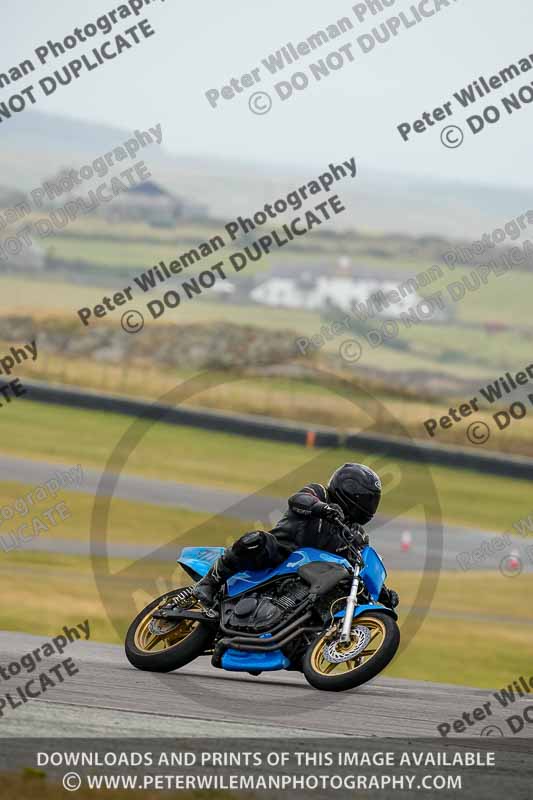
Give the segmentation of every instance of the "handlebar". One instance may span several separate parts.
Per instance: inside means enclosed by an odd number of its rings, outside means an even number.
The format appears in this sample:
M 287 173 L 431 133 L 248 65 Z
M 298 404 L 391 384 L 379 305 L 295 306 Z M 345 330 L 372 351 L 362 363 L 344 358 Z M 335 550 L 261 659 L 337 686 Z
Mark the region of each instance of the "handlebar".
M 347 546 L 353 554 L 355 560 L 359 563 L 362 561 L 361 557 L 360 552 L 364 545 L 354 542 L 353 537 L 353 533 L 349 527 L 343 521 L 339 519 L 337 520 L 337 524 L 346 535 L 345 539 Z
M 347 535 L 350 539 L 350 543 L 353 539 L 353 533 L 349 526 L 345 524 L 342 520 L 338 519 L 337 523 L 343 532 L 347 534 Z
M 351 531 L 349 527 L 339 518 L 337 521 L 339 526 L 345 532 L 351 535 Z

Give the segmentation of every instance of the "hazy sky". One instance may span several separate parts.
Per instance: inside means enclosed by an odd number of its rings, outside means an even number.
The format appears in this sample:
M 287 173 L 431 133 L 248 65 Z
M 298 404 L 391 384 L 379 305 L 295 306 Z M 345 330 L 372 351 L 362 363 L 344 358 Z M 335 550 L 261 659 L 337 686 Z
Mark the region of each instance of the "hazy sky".
M 452 98 L 453 93 L 480 75 L 490 76 L 533 52 L 533 5 L 530 0 L 458 0 L 434 16 L 409 29 L 402 28 L 397 37 L 365 56 L 355 42 L 356 38 L 403 10 L 412 18 L 409 7 L 421 0 L 397 0 L 380 15 L 358 22 L 352 10 L 354 3 L 341 0 L 280 0 L 236 2 L 155 0 L 137 20 L 147 17 L 157 34 L 134 48 L 46 98 L 40 94 L 35 110 L 54 112 L 131 129 L 163 123 L 165 146 L 175 154 L 253 159 L 268 164 L 318 165 L 355 155 L 361 165 L 400 172 L 514 186 L 531 186 L 533 103 L 510 116 L 503 110 L 501 120 L 474 138 L 465 124 L 465 118 L 533 80 L 533 69 L 467 111 L 454 102 L 457 111 L 449 121 L 466 129 L 464 146 L 454 150 L 443 148 L 439 137 L 443 122 L 405 144 L 396 131 L 397 123 L 410 122 Z M 120 5 L 112 0 L 54 0 L 53 5 L 36 0 L 4 8 L 0 73 L 34 55 L 34 49 L 49 39 L 61 40 L 72 31 Z M 273 78 L 261 65 L 262 82 L 255 88 L 271 93 L 275 103 L 269 115 L 255 117 L 247 107 L 251 90 L 213 110 L 205 100 L 205 92 L 260 65 L 262 59 L 288 42 L 298 43 L 345 15 L 353 20 L 355 29 Z M 275 81 L 285 79 L 349 41 L 356 60 L 317 84 L 312 78 L 309 88 L 282 104 L 272 88 Z M 130 19 L 121 21 L 109 36 L 100 35 L 0 92 L 0 103 L 30 82 L 35 82 L 132 24 Z M 428 10 L 440 0 L 425 0 Z

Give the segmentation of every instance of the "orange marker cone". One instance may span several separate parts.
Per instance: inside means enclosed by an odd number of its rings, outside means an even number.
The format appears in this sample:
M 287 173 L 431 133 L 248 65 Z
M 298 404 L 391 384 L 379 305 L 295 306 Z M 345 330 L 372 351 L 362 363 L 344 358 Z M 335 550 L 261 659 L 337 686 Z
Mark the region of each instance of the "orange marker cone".
M 521 568 L 521 560 L 518 551 L 512 550 L 509 555 L 507 560 L 507 564 L 510 570 L 517 570 Z
M 403 552 L 407 552 L 410 550 L 412 543 L 412 534 L 408 531 L 404 531 L 401 536 L 400 546 Z
M 500 563 L 500 572 L 506 577 L 514 577 L 521 574 L 523 566 L 518 550 L 512 550 L 508 555 L 504 557 Z

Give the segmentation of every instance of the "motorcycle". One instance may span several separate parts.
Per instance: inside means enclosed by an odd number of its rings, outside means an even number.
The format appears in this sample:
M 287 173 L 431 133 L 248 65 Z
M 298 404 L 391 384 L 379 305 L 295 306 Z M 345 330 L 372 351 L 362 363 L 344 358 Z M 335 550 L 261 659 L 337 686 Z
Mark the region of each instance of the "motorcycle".
M 218 596 L 216 610 L 205 610 L 194 597 L 191 586 L 174 590 L 154 600 L 142 610 L 130 625 L 125 642 L 126 656 L 132 665 L 141 670 L 169 672 L 183 667 L 200 656 L 210 655 L 213 666 L 224 670 L 249 673 L 255 676 L 267 671 L 284 670 L 300 671 L 313 688 L 328 691 L 344 691 L 359 686 L 379 674 L 394 657 L 400 642 L 396 611 L 377 602 L 387 574 L 380 555 L 368 544 L 355 546 L 350 528 L 339 522 L 347 544 L 340 555 L 307 547 L 294 551 L 282 564 L 271 569 L 241 572 L 232 576 Z M 225 551 L 222 547 L 184 547 L 177 561 L 196 583 Z

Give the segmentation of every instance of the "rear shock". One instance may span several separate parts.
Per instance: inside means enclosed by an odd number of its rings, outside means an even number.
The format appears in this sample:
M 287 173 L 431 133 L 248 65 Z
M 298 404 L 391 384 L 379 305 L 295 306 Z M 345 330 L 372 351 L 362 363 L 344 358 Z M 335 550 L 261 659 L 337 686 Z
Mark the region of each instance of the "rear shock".
M 188 586 L 190 587 L 185 587 L 177 592 L 170 600 L 170 604 L 174 606 L 178 606 L 185 609 L 189 608 L 195 603 L 195 599 L 193 594 L 194 586 Z

